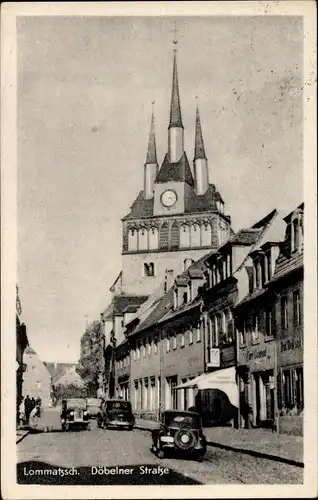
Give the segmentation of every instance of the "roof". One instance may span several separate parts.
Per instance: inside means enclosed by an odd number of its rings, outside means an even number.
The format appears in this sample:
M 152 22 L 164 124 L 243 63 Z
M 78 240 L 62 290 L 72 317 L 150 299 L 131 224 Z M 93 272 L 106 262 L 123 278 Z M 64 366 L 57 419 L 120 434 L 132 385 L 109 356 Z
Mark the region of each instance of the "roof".
M 154 117 L 154 113 L 152 112 L 151 122 L 149 138 L 147 154 L 146 160 L 146 164 L 157 164 L 156 146 L 155 131 Z
M 174 163 L 169 161 L 169 157 L 168 153 L 166 154 L 160 169 L 157 175 L 155 183 L 165 183 L 170 181 L 179 182 L 187 182 L 189 185 L 194 186 L 194 182 L 190 167 L 187 156 L 184 151 L 179 161 Z
M 144 302 L 145 302 L 148 296 L 126 295 L 117 295 L 119 296 L 114 296 L 111 303 L 105 310 L 102 314 L 103 314 L 104 319 L 109 318 L 116 314 L 122 315 L 128 306 L 133 306 L 137 308 Z
M 303 250 L 299 251 L 301 252 L 296 252 L 291 254 L 290 256 L 286 256 L 282 251 L 278 258 L 274 274 L 271 282 L 274 282 L 292 272 L 299 269 L 303 268 Z
M 262 246 L 268 243 L 278 243 L 284 240 L 285 233 L 286 229 L 286 223 L 284 222 L 285 212 L 281 211 L 276 211 L 274 218 L 262 235 L 253 250 L 254 251 L 260 250 Z
M 62 363 L 48 362 L 44 362 L 44 364 L 49 372 L 54 381 L 58 379 L 62 376 L 71 368 L 75 366 L 75 369 L 79 367 L 78 363 Z
M 197 105 L 196 112 L 196 118 L 195 139 L 195 144 L 194 159 L 206 159 L 204 144 L 201 125 L 199 111 L 199 109 Z
M 153 213 L 154 198 L 149 199 L 145 199 L 144 196 L 144 192 L 143 190 L 138 193 L 138 194 L 136 199 L 131 206 L 131 210 L 129 214 L 124 217 L 123 220 L 127 219 L 152 217 Z
M 173 67 L 172 92 L 171 90 L 170 118 L 169 127 L 183 127 L 182 122 L 180 102 L 177 67 L 176 52 L 174 52 Z
M 171 308 L 173 304 L 173 292 L 172 287 L 168 292 L 163 295 L 153 306 L 148 316 L 144 320 L 140 322 L 136 329 L 131 333 L 133 334 L 138 333 L 156 324 L 167 312 Z
M 139 305 L 128 305 L 123 311 L 124 315 L 126 313 L 133 313 L 137 312 L 138 308 L 139 310 Z
M 37 354 L 31 346 L 28 346 L 25 351 L 25 354 L 32 354 L 37 355 Z
M 261 233 L 261 229 L 255 229 L 249 228 L 251 229 L 243 229 L 239 230 L 236 234 L 229 239 L 227 243 L 231 243 L 233 245 L 240 245 L 247 246 L 252 245 L 256 243 L 258 238 Z
M 212 211 L 217 211 L 216 201 L 219 201 L 220 196 L 216 189 L 215 184 L 209 184 L 209 185 L 205 193 L 201 195 L 197 195 L 194 190 L 189 191 L 186 195 L 185 204 L 185 213 L 203 212 Z

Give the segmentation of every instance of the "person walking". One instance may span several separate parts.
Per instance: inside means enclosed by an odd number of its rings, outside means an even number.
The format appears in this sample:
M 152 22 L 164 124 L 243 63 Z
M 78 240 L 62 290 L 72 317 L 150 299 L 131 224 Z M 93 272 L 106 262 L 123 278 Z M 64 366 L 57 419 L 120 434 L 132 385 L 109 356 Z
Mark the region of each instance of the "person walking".
M 32 402 L 29 396 L 30 395 L 27 395 L 24 401 L 25 416 L 25 420 L 26 424 L 29 424 L 29 420 L 30 414 L 32 410 Z

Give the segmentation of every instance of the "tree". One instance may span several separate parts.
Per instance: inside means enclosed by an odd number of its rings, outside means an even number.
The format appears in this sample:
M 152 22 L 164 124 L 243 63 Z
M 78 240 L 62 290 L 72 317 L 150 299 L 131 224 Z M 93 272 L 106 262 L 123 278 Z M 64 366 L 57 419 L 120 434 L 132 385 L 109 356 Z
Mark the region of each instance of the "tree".
M 103 372 L 104 365 L 103 348 L 103 335 L 100 322 L 98 321 L 93 321 L 88 325 L 84 334 L 81 339 L 81 354 L 79 362 L 79 367 L 77 371 L 84 381 L 88 395 L 95 396 L 99 387 L 99 382 L 100 376 Z
M 60 384 L 56 386 L 53 386 L 53 391 L 52 398 L 55 404 L 59 401 L 63 399 L 74 398 L 84 398 L 87 396 L 87 392 L 86 388 L 80 387 L 76 385 L 72 384 L 66 386 L 62 384 Z

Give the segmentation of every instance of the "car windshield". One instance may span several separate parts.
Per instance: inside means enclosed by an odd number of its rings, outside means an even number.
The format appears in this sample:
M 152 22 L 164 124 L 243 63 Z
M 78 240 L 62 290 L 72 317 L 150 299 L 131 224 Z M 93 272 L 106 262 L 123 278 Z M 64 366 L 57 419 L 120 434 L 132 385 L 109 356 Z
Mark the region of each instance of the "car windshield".
M 109 410 L 116 410 L 129 411 L 131 407 L 130 403 L 126 401 L 108 401 L 106 404 L 106 409 Z
M 86 406 L 86 401 L 83 399 L 77 398 L 73 398 L 75 399 L 70 399 L 66 401 L 66 406 L 68 409 L 73 408 L 79 408 L 84 409 Z
M 201 421 L 199 415 L 190 414 L 182 413 L 169 413 L 164 413 L 163 419 L 163 423 L 168 426 L 181 428 L 182 427 L 186 427 L 194 429 L 197 429 L 201 427 Z
M 94 398 L 91 398 L 87 399 L 87 404 L 91 406 L 100 406 L 100 401 L 98 399 Z

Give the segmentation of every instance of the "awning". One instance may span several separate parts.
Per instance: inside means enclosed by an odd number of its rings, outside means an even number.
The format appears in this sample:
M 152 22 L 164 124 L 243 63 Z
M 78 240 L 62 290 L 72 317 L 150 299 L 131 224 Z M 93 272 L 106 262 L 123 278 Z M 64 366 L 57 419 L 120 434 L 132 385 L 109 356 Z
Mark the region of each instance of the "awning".
M 216 389 L 221 391 L 225 393 L 228 397 L 233 406 L 239 407 L 239 391 L 238 387 L 236 383 L 236 371 L 234 366 L 230 368 L 222 369 L 214 372 L 208 373 L 203 374 L 195 378 L 177 386 L 176 385 L 176 389 L 184 389 L 192 387 L 200 390 L 207 389 Z

